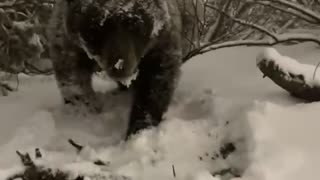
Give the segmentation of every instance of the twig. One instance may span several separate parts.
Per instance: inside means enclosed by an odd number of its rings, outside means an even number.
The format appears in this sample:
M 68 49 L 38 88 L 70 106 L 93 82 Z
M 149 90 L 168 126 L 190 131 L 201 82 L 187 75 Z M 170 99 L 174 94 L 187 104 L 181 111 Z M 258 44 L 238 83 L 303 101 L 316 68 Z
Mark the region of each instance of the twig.
M 104 162 L 101 160 L 97 160 L 93 162 L 95 163 L 94 164 L 98 166 L 107 166 L 111 163 L 109 162 Z
M 208 5 L 208 7 L 215 10 L 221 14 L 229 18 L 233 21 L 242 25 L 249 26 L 249 27 L 257 30 L 266 34 L 275 40 L 277 39 L 276 35 L 273 33 L 269 31 L 263 27 L 256 24 L 244 21 L 244 20 L 233 17 L 225 12 L 214 6 L 210 5 Z
M 277 40 L 243 40 L 231 41 L 218 44 L 213 44 L 209 43 L 204 45 L 203 46 L 192 51 L 183 58 L 183 62 L 185 62 L 197 55 L 203 54 L 214 50 L 225 48 L 241 46 L 272 46 L 283 43 L 295 41 L 302 42 L 313 42 L 318 44 L 319 45 L 320 44 L 320 40 L 318 37 L 308 34 L 300 34 L 298 35 L 294 34 L 292 35 L 281 35 L 277 36 Z
M 23 165 L 27 167 L 34 166 L 35 166 L 35 165 L 30 156 L 28 153 L 24 154 L 23 154 L 18 151 L 16 151 L 17 155 L 19 156 L 21 161 Z
M 174 178 L 176 178 L 176 174 L 175 167 L 176 166 L 172 165 L 172 170 Z
M 319 62 L 316 67 L 313 75 L 313 81 L 315 78 L 317 70 L 320 65 L 320 62 Z
M 8 91 L 14 91 L 14 89 L 7 84 L 5 83 L 0 82 L 0 87 L 3 87 L 4 88 Z
M 74 142 L 72 139 L 69 139 L 68 142 L 74 147 L 75 147 L 78 152 L 80 152 L 83 148 L 83 146 Z
M 19 87 L 20 83 L 20 80 L 18 74 L 16 76 L 17 86 L 16 84 L 16 89 L 15 90 L 17 91 Z

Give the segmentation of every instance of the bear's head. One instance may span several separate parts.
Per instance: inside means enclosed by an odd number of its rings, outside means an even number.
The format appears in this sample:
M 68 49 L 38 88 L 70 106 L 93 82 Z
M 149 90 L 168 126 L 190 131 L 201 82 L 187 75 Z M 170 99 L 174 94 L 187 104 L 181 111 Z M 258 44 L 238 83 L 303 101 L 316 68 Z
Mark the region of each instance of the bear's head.
M 77 36 L 82 47 L 87 53 L 89 57 L 94 58 L 110 77 L 116 80 L 125 79 L 133 75 L 137 71 L 140 60 L 145 54 L 151 41 L 151 36 L 154 26 L 154 19 L 140 2 L 132 0 L 67 0 L 67 28 L 70 33 Z

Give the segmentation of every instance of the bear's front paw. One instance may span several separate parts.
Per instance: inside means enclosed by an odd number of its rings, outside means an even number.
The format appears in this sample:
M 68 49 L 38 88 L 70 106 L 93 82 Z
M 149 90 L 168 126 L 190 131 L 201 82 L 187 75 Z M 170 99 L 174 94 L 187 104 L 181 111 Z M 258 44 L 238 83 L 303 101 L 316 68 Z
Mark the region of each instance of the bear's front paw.
M 64 98 L 64 104 L 69 105 L 76 107 L 83 107 L 89 111 L 91 113 L 101 113 L 103 109 L 103 101 L 94 95 L 89 96 L 79 95 L 75 95 L 67 98 Z

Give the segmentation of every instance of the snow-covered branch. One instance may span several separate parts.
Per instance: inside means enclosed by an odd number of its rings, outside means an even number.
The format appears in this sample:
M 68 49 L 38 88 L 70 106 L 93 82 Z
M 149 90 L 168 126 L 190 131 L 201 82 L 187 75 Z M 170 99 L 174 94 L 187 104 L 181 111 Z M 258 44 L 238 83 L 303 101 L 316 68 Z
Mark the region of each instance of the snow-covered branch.
M 208 12 L 217 13 L 219 18 L 211 24 L 208 29 L 207 34 L 201 46 L 191 51 L 184 57 L 183 61 L 185 62 L 194 56 L 218 49 L 239 46 L 271 46 L 282 43 L 293 42 L 313 42 L 320 45 L 320 37 L 310 31 L 308 33 L 294 34 L 287 30 L 289 29 L 300 28 L 310 28 L 316 26 L 320 26 L 320 14 L 310 8 L 311 4 L 305 5 L 298 2 L 293 2 L 285 0 L 243 0 L 241 1 L 230 1 L 228 8 L 224 8 L 218 3 L 209 2 L 206 6 Z M 211 34 L 218 35 L 212 38 Z M 222 18 L 225 22 L 220 22 Z M 216 28 L 219 24 L 220 28 Z M 236 16 L 240 13 L 240 16 Z M 310 24 L 305 24 L 307 22 Z
M 303 99 L 307 101 L 320 101 L 320 96 L 319 75 L 316 74 L 317 67 L 312 65 L 307 64 L 303 64 L 292 58 L 282 55 L 273 48 L 267 48 L 257 56 L 257 65 L 263 74 L 263 77 L 267 77 L 271 79 L 275 83 L 291 94 L 292 96 Z
M 301 42 L 312 42 L 316 43 L 320 46 L 320 38 L 314 35 L 308 34 L 286 34 L 288 35 L 283 35 L 275 36 L 276 39 L 255 40 L 242 40 L 230 41 L 222 43 L 214 44 L 216 43 L 210 43 L 206 44 L 199 48 L 192 51 L 186 56 L 184 57 L 183 62 L 187 61 L 191 58 L 195 56 L 219 49 L 226 48 L 241 46 L 275 46 L 273 45 L 289 42 L 296 42 L 294 41 Z

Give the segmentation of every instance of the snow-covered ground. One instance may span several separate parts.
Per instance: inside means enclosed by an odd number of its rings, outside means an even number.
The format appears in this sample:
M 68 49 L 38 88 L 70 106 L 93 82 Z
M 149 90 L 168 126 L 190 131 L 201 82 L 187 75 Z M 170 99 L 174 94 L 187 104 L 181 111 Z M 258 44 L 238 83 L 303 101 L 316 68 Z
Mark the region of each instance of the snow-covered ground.
M 15 152 L 17 150 L 33 152 L 35 148 L 40 147 L 48 161 L 60 164 L 77 160 L 81 161 L 76 155 L 75 149 L 66 142 L 70 138 L 84 145 L 88 145 L 96 151 L 81 156 L 82 162 L 87 159 L 97 158 L 111 162 L 106 171 L 131 177 L 135 180 L 164 179 L 174 179 L 172 169 L 174 164 L 176 179 L 187 180 L 202 180 L 215 179 L 207 174 L 228 168 L 234 168 L 239 171 L 245 170 L 244 175 L 237 180 L 285 180 L 320 179 L 320 175 L 315 173 L 320 169 L 320 158 L 317 154 L 320 150 L 320 142 L 316 139 L 320 134 L 318 130 L 320 126 L 319 116 L 320 112 L 320 103 L 305 104 L 298 100 L 292 98 L 283 90 L 268 79 L 263 79 L 262 74 L 256 66 L 256 56 L 263 48 L 247 48 L 243 47 L 220 50 L 196 57 L 183 67 L 183 75 L 166 120 L 159 128 L 146 131 L 126 143 L 121 141 L 126 129 L 126 120 L 130 99 L 128 94 L 117 94 L 107 93 L 102 96 L 106 99 L 105 112 L 100 115 L 90 115 L 64 108 L 61 104 L 58 90 L 52 77 L 20 77 L 20 90 L 7 97 L 0 97 L 0 178 L 4 177 L 8 170 L 20 164 Z M 290 47 L 277 47 L 280 53 L 299 60 L 303 63 L 316 65 L 319 61 L 320 51 L 312 44 L 303 44 Z M 226 160 L 220 157 L 216 157 L 222 144 L 233 142 L 236 147 L 236 152 L 231 154 Z M 112 83 L 95 79 L 95 88 L 101 92 L 111 90 L 116 86 Z

